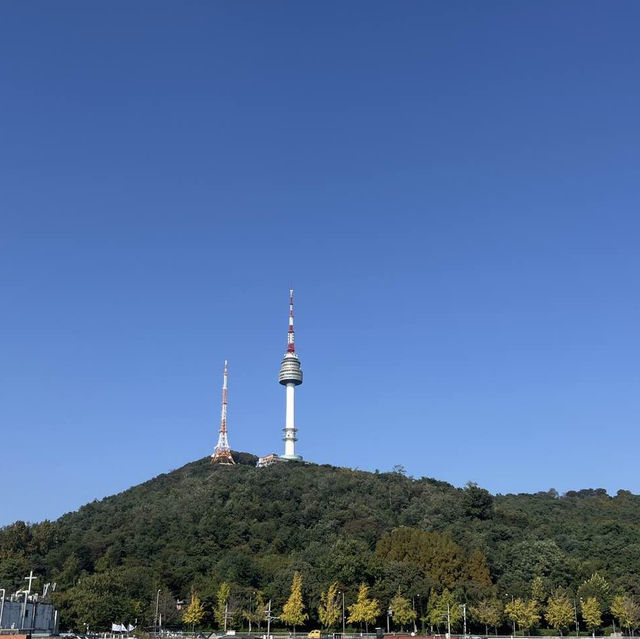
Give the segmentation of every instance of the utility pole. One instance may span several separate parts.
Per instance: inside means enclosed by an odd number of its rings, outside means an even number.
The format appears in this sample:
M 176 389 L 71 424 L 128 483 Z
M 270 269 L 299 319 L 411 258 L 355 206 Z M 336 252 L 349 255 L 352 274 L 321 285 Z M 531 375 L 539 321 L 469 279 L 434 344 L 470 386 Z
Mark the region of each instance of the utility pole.
M 228 602 L 225 602 L 224 621 L 224 631 L 226 636 L 227 630 L 227 625 L 229 613 L 228 612 Z
M 2 593 L 0 601 L 0 630 L 2 627 L 2 621 L 4 609 L 4 605 L 6 593 L 5 588 L 1 589 L 0 590 Z
M 447 631 L 448 629 L 447 635 L 448 639 L 451 637 L 451 630 L 450 611 L 450 606 L 448 602 L 447 604 Z
M 574 600 L 574 616 L 576 631 L 576 637 L 579 637 L 579 628 L 577 610 L 577 603 L 575 599 Z
M 466 607 L 466 603 L 464 603 L 463 605 L 462 603 L 463 613 L 463 632 L 465 639 L 466 639 L 467 633 L 467 628 Z
M 270 631 L 271 621 L 274 620 L 278 619 L 278 617 L 271 614 L 271 600 L 269 600 L 267 610 L 265 611 L 266 615 L 267 625 L 267 639 L 271 639 Z

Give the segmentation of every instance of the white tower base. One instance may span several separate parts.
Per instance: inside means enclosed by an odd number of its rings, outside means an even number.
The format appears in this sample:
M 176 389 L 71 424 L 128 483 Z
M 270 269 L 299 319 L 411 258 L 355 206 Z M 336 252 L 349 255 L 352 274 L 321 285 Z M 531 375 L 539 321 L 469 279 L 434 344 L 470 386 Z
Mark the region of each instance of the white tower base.
M 284 432 L 285 452 L 282 458 L 288 460 L 300 460 L 303 458 L 295 454 L 295 443 L 297 440 L 294 413 L 295 415 L 295 383 L 291 382 L 286 384 L 286 415 Z

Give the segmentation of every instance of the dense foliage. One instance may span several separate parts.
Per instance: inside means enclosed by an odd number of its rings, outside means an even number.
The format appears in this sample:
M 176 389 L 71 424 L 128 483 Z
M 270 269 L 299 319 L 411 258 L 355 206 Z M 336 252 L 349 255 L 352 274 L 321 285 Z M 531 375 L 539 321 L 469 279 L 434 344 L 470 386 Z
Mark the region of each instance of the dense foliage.
M 543 624 L 567 630 L 574 607 L 584 615 L 583 629 L 610 622 L 615 614 L 629 626 L 640 584 L 640 497 L 623 490 L 611 498 L 604 490 L 495 496 L 472 484 L 462 489 L 431 479 L 412 479 L 401 472 L 373 473 L 316 465 L 284 464 L 258 470 L 251 455 L 241 454 L 235 467 L 212 466 L 208 457 L 52 521 L 29 525 L 19 521 L 0 530 L 0 587 L 17 588 L 32 567 L 43 581 L 55 581 L 63 625 L 82 628 L 86 623 L 99 630 L 115 620 L 153 625 L 157 597 L 164 624 L 180 626 L 185 608 L 196 593 L 203 606 L 202 625 L 217 626 L 220 622 L 218 591 L 228 583 L 224 604 L 229 624 L 263 623 L 263 603 L 271 599 L 277 615 L 291 596 L 294 573 L 299 573 L 307 627 L 319 626 L 318 608 L 322 603 L 323 617 L 335 620 L 338 596 L 356 611 L 363 584 L 368 586 L 368 597 L 377 604 L 377 623 L 382 626 L 391 601 L 401 613 L 396 625 L 414 623 L 406 602 L 417 611 L 416 624 L 445 624 L 440 611 L 452 602 L 469 604 L 469 622 L 479 628 L 513 623 L 522 628 Z M 458 605 L 449 606 L 455 624 L 460 624 Z M 181 613 L 176 610 L 176 599 L 187 601 Z

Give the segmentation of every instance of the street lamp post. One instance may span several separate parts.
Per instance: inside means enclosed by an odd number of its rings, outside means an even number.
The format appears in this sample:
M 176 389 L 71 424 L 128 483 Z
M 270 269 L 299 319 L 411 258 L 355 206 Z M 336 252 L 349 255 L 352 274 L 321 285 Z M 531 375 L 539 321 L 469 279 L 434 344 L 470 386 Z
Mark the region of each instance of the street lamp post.
M 159 631 L 158 624 L 159 601 L 159 596 L 161 592 L 161 588 L 157 590 L 156 598 L 155 617 L 154 621 L 155 633 L 157 637 L 157 635 Z
M 417 613 L 421 622 L 421 634 L 425 635 L 425 622 L 424 618 L 422 614 L 422 604 L 421 595 L 417 593 L 418 603 L 418 608 Z
M 4 608 L 4 604 L 6 592 L 4 588 L 0 590 L 2 594 L 0 601 L 0 630 L 2 627 L 2 623 Z
M 340 591 L 339 594 L 341 594 L 342 600 L 342 634 L 344 638 L 344 636 L 346 632 L 345 617 L 345 602 L 344 591 Z
M 451 629 L 450 610 L 450 606 L 448 602 L 447 604 L 447 635 L 448 639 L 451 637 Z
M 515 636 L 516 632 L 515 627 L 515 619 L 512 619 L 512 636 L 516 637 Z M 511 601 L 513 604 L 514 600 L 514 596 L 512 595 L 511 595 Z M 509 594 L 507 593 L 505 593 L 505 598 L 507 598 L 508 600 Z
M 414 614 L 413 623 L 414 629 L 414 633 L 417 633 L 417 625 L 416 621 L 417 615 L 416 616 L 415 596 L 412 596 L 412 609 Z

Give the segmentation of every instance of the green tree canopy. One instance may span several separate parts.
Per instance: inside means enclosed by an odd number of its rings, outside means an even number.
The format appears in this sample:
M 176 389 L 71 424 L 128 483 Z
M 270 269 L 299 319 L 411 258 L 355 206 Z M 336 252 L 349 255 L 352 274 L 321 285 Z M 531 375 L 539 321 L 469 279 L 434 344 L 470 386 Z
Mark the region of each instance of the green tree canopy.
M 444 587 L 452 588 L 458 584 L 465 575 L 466 559 L 464 550 L 457 544 L 448 535 L 436 532 L 430 532 L 418 529 L 405 527 L 395 529 L 391 532 L 384 535 L 377 544 L 376 555 L 386 561 L 396 561 L 412 563 L 416 565 L 437 584 Z

